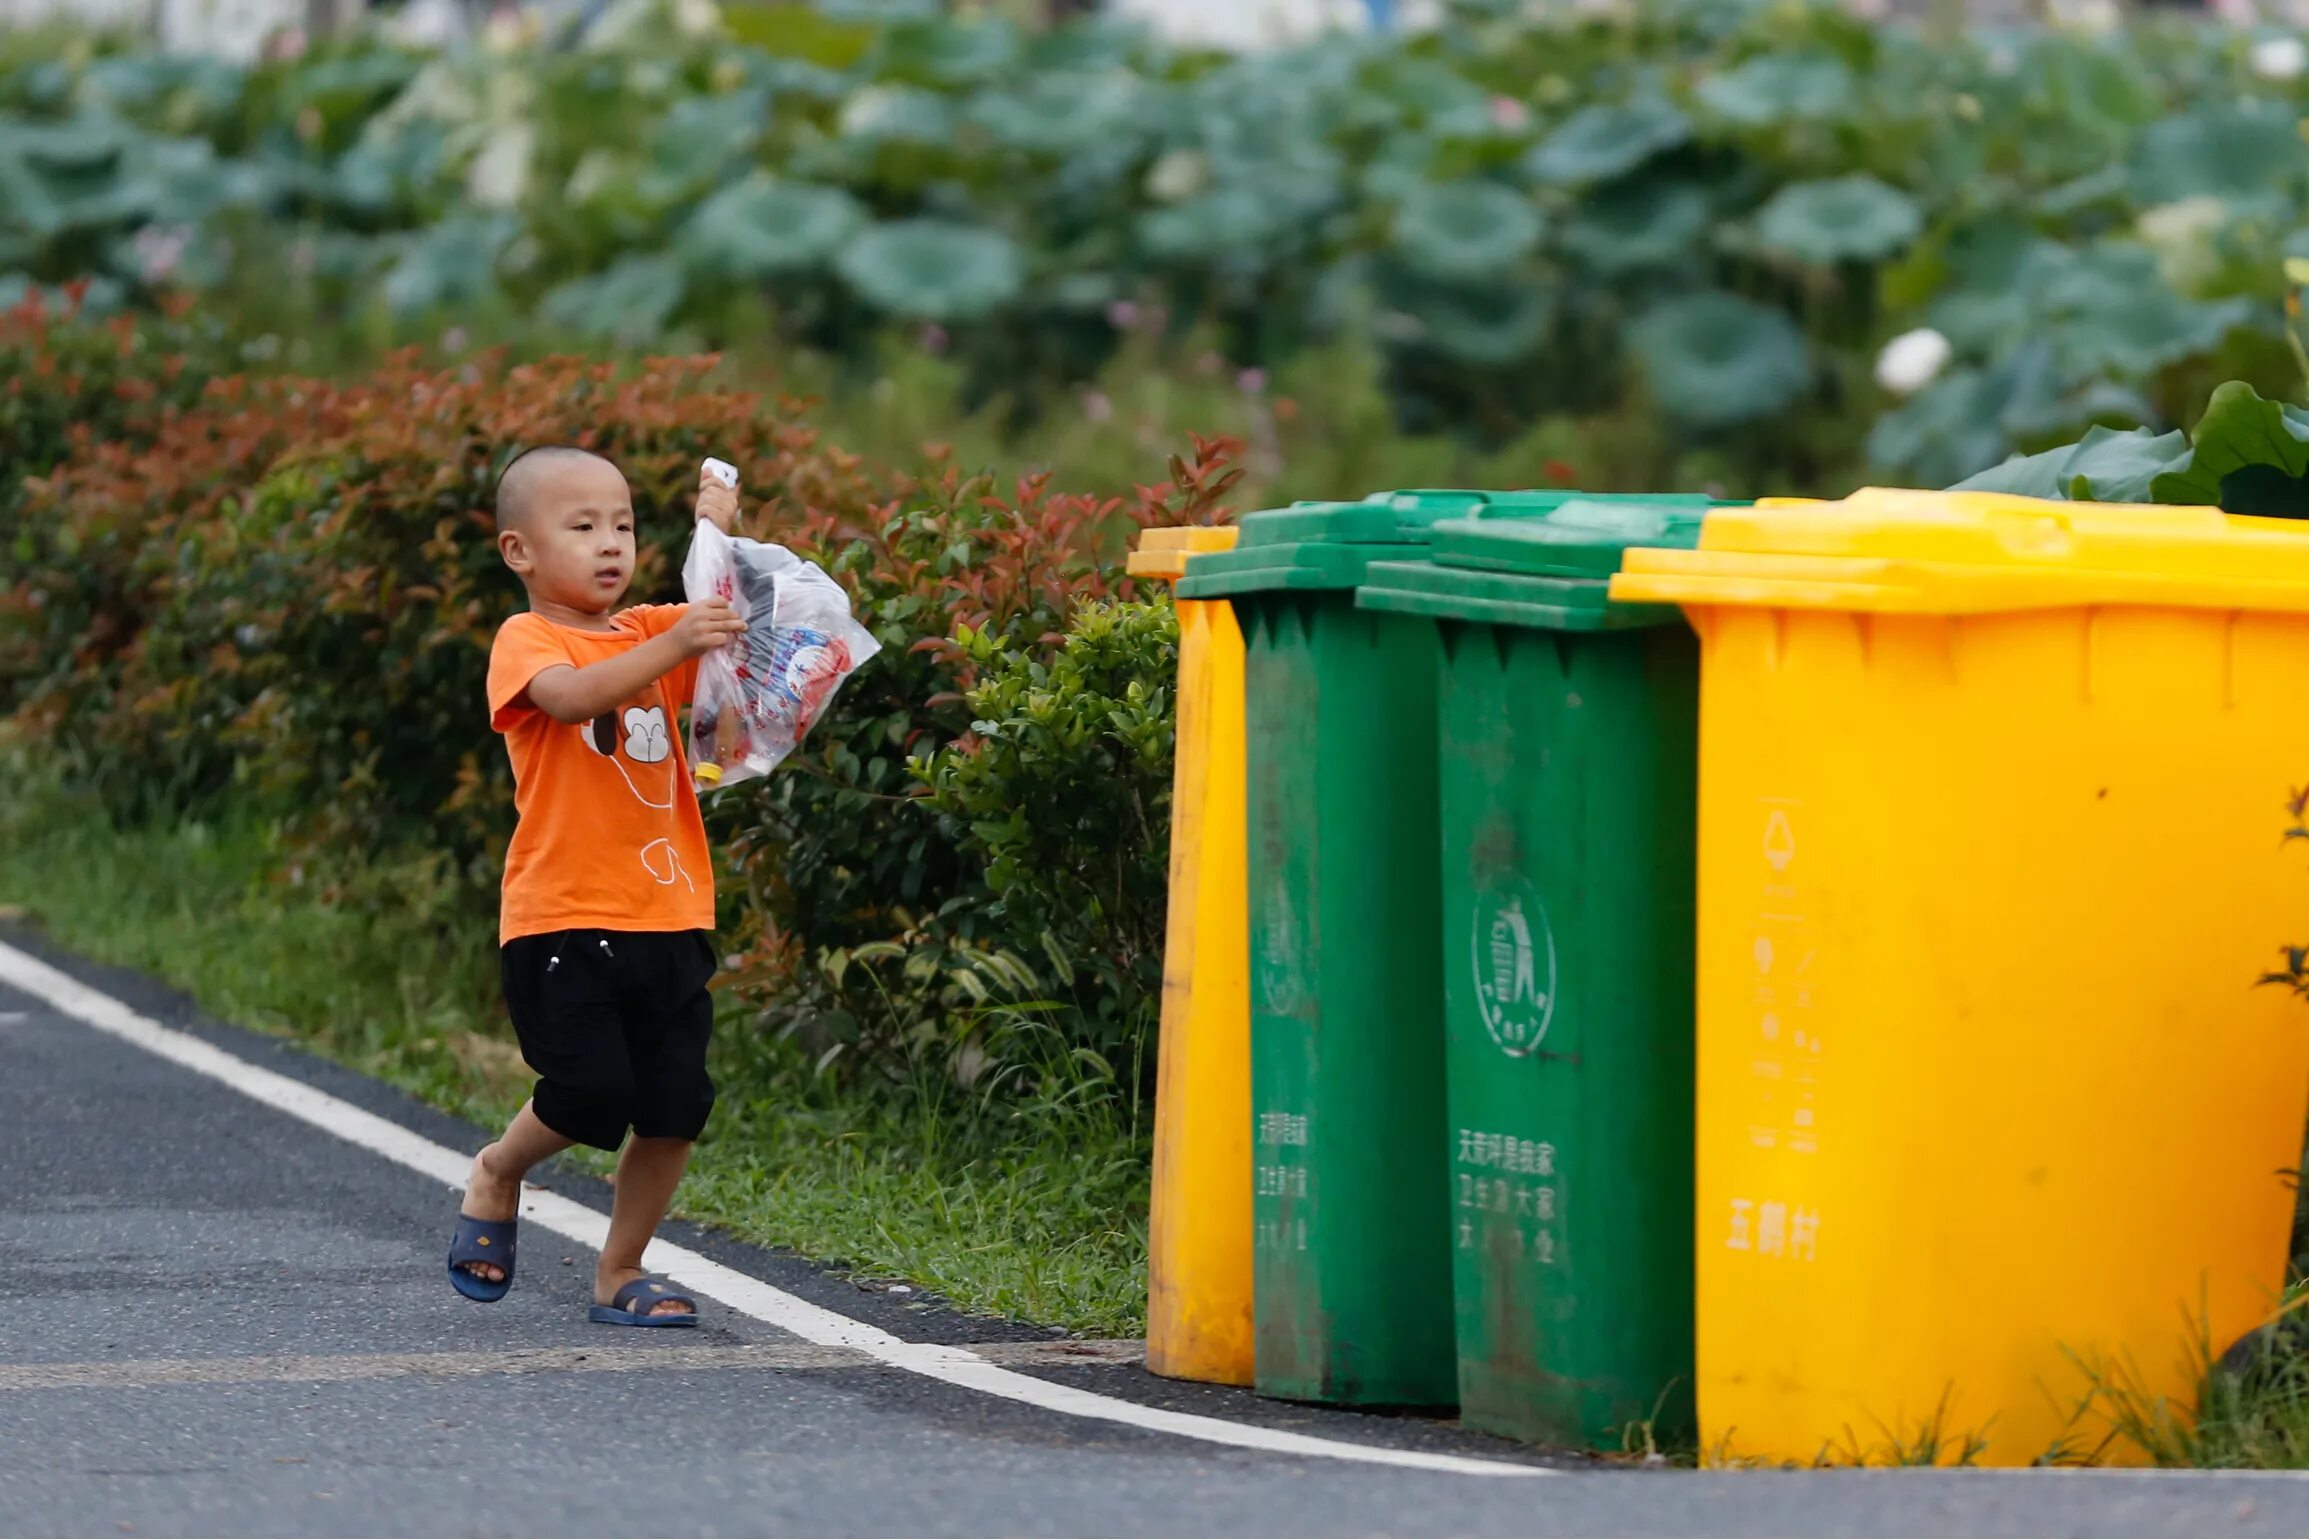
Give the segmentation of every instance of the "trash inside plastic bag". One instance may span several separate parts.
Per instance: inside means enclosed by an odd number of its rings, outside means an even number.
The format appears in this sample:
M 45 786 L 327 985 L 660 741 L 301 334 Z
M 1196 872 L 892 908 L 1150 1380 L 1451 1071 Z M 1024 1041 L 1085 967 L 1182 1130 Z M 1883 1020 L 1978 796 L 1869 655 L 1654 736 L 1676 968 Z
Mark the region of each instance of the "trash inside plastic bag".
M 700 656 L 689 734 L 690 764 L 700 791 L 724 787 L 767 774 L 801 742 L 847 676 L 881 650 L 873 635 L 852 617 L 847 593 L 821 569 L 780 546 L 730 536 L 708 521 L 699 521 L 683 569 L 684 591 L 691 602 L 721 596 L 749 626 L 742 638 Z

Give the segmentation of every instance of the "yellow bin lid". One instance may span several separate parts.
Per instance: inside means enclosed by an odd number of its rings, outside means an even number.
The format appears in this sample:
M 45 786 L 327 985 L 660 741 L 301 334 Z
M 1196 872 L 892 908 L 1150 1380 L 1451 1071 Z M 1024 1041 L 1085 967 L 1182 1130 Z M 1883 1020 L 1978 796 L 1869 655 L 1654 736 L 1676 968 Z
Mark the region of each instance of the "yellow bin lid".
M 1233 550 L 1240 532 L 1233 526 L 1178 526 L 1147 529 L 1142 534 L 1138 546 L 1128 558 L 1127 569 L 1130 576 L 1177 581 L 1185 575 L 1188 558 L 1195 554 Z
M 1631 548 L 1610 590 L 1614 601 L 1924 614 L 1976 614 L 2100 605 L 2309 612 L 2309 524 L 2228 515 L 2215 508 L 2058 502 L 1998 494 L 1866 489 L 1840 502 L 1780 499 L 1710 510 L 1696 550 Z

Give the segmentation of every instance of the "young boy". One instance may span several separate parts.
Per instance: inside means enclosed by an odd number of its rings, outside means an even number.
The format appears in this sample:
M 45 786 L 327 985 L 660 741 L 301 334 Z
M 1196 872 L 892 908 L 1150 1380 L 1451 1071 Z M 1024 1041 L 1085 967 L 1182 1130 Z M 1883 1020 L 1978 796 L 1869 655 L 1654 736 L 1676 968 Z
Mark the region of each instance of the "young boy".
M 617 609 L 635 569 L 635 518 L 625 478 L 609 460 L 577 448 L 536 448 L 514 459 L 499 480 L 496 514 L 499 553 L 527 590 L 529 609 L 504 624 L 493 643 L 487 689 L 493 728 L 504 736 L 513 767 L 518 824 L 506 857 L 500 917 L 504 994 L 524 1059 L 539 1076 L 532 1098 L 474 1162 L 447 1261 L 457 1292 L 484 1303 L 503 1298 L 513 1282 L 520 1184 L 533 1165 L 576 1143 L 615 1151 L 622 1143 L 608 1239 L 597 1264 L 590 1320 L 626 1326 L 695 1326 L 696 1303 L 641 1269 L 643 1252 L 665 1213 L 716 1095 L 704 1063 L 713 1007 L 706 988 L 716 966 L 712 870 L 678 720 L 693 691 L 697 658 L 745 632 L 726 601 Z M 737 514 L 736 491 L 702 474 L 697 513 L 727 530 Z

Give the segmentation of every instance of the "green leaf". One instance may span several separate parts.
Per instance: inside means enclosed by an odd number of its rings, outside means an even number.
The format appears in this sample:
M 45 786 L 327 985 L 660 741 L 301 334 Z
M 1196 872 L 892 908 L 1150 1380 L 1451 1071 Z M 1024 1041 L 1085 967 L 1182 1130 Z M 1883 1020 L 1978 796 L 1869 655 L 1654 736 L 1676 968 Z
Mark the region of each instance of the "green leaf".
M 1572 185 L 1600 182 L 1626 174 L 1657 155 L 1686 143 L 1691 138 L 1691 126 L 1684 114 L 1663 99 L 1647 96 L 1619 105 L 1596 104 L 1581 108 L 1531 151 L 1524 161 L 1525 174 L 1546 185 Z
M 41 172 L 95 173 L 113 168 L 139 135 L 134 126 L 106 114 L 86 113 L 62 121 L 38 122 L 0 114 L 0 157 L 14 158 Z
M 1927 312 L 1930 324 L 1950 338 L 1960 351 L 1984 351 L 2004 345 L 2012 335 L 2025 331 L 2030 315 L 2033 278 L 2046 256 L 2059 250 L 2016 217 L 1994 216 L 1960 229 L 1948 241 L 1946 259 L 1950 282 Z
M 844 279 L 862 296 L 887 312 L 910 319 L 943 322 L 974 320 L 993 313 L 1018 296 L 1025 282 L 1025 263 L 1017 244 L 998 232 L 945 220 L 924 218 L 880 225 L 856 240 L 841 255 L 836 266 Z
M 1768 250 L 1803 263 L 1825 266 L 1847 261 L 1875 261 L 1887 258 L 1911 244 L 1923 230 L 1922 212 L 1908 195 L 1864 174 L 1784 186 L 1760 211 L 1755 224 L 1758 241 Z
M 837 188 L 782 181 L 758 172 L 712 195 L 685 223 L 677 243 L 679 255 L 692 272 L 714 278 L 747 281 L 825 265 L 871 221 L 868 213 L 851 195 Z
M 1152 256 L 1173 260 L 1211 259 L 1224 255 L 1247 256 L 1262 252 L 1290 230 L 1295 220 L 1289 207 L 1250 183 L 1237 183 L 1208 190 L 1169 208 L 1148 211 L 1138 222 L 1138 237 Z
M 1405 313 L 1415 325 L 1413 339 L 1461 363 L 1486 367 L 1504 367 L 1530 359 L 1546 340 L 1555 316 L 1555 296 L 1545 288 L 1529 283 L 1469 286 L 1418 284 L 1400 299 Z
M 843 104 L 837 121 L 843 139 L 870 145 L 890 143 L 934 145 L 950 144 L 955 124 L 953 109 L 944 98 L 913 86 L 875 84 L 858 91 Z
M 496 291 L 495 266 L 519 231 L 518 221 L 510 214 L 456 215 L 420 235 L 385 275 L 381 290 L 388 308 L 397 315 L 416 315 L 443 307 L 480 301 Z
M 2270 102 L 2230 102 L 2204 107 L 2150 124 L 2143 132 L 2131 158 L 2131 175 L 2136 198 L 2149 205 L 2177 202 L 2198 195 L 2245 197 L 2277 187 L 2299 190 L 2304 150 L 2294 113 Z
M 634 346 L 654 341 L 681 304 L 686 289 L 680 259 L 663 253 L 623 257 L 601 274 L 569 282 L 545 296 L 539 312 L 547 322 L 585 336 L 605 338 Z
M 2160 435 L 2145 427 L 2121 431 L 2097 424 L 2086 432 L 2063 467 L 2067 496 L 2076 501 L 2135 503 L 2152 501 L 2152 483 L 2188 454 L 2188 440 L 2178 429 Z
M 1605 277 L 1675 267 L 1702 253 L 1713 210 L 1707 193 L 1695 184 L 1680 180 L 1646 178 L 1607 185 L 1581 201 L 1577 219 L 1564 230 L 1563 245 L 1573 257 Z
M 1393 247 L 1409 267 L 1429 277 L 1453 282 L 1491 277 L 1520 263 L 1537 246 L 1544 229 L 1542 218 L 1527 196 L 1497 184 L 1472 180 L 1418 189 L 1403 201 L 1394 221 Z
M 729 167 L 750 157 L 762 134 L 769 103 L 767 92 L 755 90 L 677 99 L 654 128 L 651 137 L 652 173 L 671 198 L 720 181 Z
M 1727 293 L 1704 292 L 1671 300 L 1647 313 L 1631 329 L 1629 342 L 1661 411 L 1680 424 L 1702 429 L 1720 429 L 1771 417 L 1795 402 L 1811 381 L 1804 337 L 1783 313 Z
M 1014 88 L 989 88 L 972 101 L 965 116 L 1002 147 L 1051 156 L 1064 155 L 1109 136 L 1126 132 L 1141 108 L 1139 78 L 1120 71 L 1096 75 L 1045 74 L 1030 76 Z
M 2233 513 L 2290 518 L 2309 518 L 2309 411 L 2262 398 L 2248 383 L 2233 380 L 2217 388 L 2191 436 L 2192 454 L 2157 477 L 2152 488 L 2155 502 L 2217 505 Z
M 1485 137 L 1493 131 L 1490 93 L 1443 63 L 1426 57 L 1390 52 L 1377 57 L 1361 76 L 1363 94 L 1394 109 L 1389 117 L 1435 130 L 1442 135 L 1455 138 Z
M 1001 77 L 1016 63 L 1019 42 L 1012 26 L 999 19 L 977 21 L 941 18 L 933 21 L 896 25 L 885 37 L 881 52 L 883 72 L 891 78 L 941 85 L 975 84 Z
M 1728 71 L 1702 78 L 1694 93 L 1700 104 L 1721 119 L 1743 127 L 1765 127 L 1800 121 L 1810 122 L 1838 120 L 1850 115 L 1856 102 L 1851 68 L 1833 56 L 1766 54 Z
M 2161 434 L 2145 428 L 2120 431 L 2096 424 L 2079 443 L 2015 458 L 1957 484 L 1950 490 L 1999 492 L 2046 499 L 2118 503 L 2150 503 L 2152 484 L 2175 465 L 2187 462 L 2189 450 L 2186 436 L 2177 430 Z
M 2027 287 L 2030 323 L 2052 338 L 2067 379 L 2112 375 L 2137 380 L 2214 347 L 2231 331 L 2250 322 L 2255 312 L 2250 300 L 2202 302 L 2182 298 L 2163 281 L 2153 252 L 2128 242 L 2104 242 L 2083 252 L 2045 253 L 2033 267 Z

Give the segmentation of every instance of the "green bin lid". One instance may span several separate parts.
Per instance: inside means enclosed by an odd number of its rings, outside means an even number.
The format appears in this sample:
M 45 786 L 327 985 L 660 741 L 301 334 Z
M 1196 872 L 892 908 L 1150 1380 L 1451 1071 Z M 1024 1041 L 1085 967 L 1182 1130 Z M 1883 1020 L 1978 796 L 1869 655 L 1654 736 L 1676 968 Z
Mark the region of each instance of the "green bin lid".
M 1559 630 L 1623 629 L 1681 621 L 1675 606 L 1613 604 L 1608 589 L 1628 547 L 1691 549 L 1697 544 L 1708 508 L 1724 505 L 1694 494 L 1587 496 L 1573 494 L 1542 513 L 1488 510 L 1434 524 L 1430 532 L 1430 562 L 1372 564 L 1357 595 L 1360 607 L 1441 618 Z
M 1437 522 L 1476 516 L 1503 518 L 1540 516 L 1579 494 L 1568 492 L 1490 492 L 1471 490 L 1411 489 L 1374 494 L 1359 501 L 1303 501 L 1287 507 L 1246 514 L 1239 522 L 1240 538 L 1235 551 L 1198 554 L 1176 592 L 1181 598 L 1208 599 L 1279 590 L 1345 590 L 1357 587 L 1373 560 L 1409 560 L 1423 551 Z

